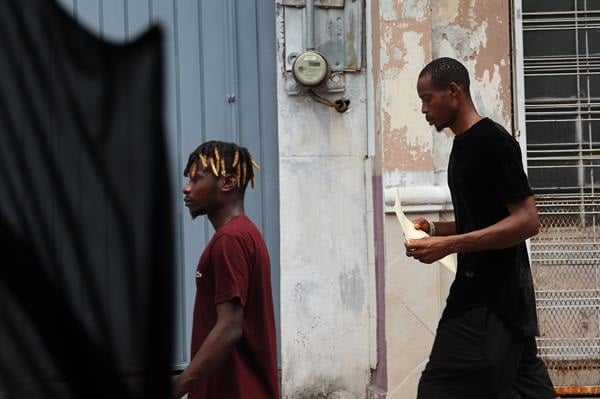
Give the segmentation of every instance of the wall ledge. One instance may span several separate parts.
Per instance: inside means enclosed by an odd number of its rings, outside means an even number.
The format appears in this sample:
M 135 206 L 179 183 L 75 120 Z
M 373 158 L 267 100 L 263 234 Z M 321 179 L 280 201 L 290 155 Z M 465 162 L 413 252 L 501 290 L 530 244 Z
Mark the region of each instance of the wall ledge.
M 385 200 L 385 213 L 394 213 L 393 209 L 395 202 L 396 194 L 396 190 L 400 190 L 400 197 L 402 201 L 402 208 L 405 213 L 420 213 L 435 212 L 452 211 L 453 209 L 449 188 L 446 186 L 419 186 L 407 187 L 393 186 L 385 189 L 384 202 Z

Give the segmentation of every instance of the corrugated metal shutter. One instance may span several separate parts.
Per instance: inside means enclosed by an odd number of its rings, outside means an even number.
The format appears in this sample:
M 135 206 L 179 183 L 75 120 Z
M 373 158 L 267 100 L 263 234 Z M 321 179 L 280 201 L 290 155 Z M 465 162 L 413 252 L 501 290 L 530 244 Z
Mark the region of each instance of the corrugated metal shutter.
M 238 142 L 247 147 L 263 167 L 257 178 L 257 188 L 248 192 L 246 200 L 246 211 L 257 224 L 265 236 L 272 257 L 274 297 L 277 321 L 279 319 L 279 211 L 277 117 L 276 99 L 275 6 L 271 1 L 249 0 L 59 0 L 61 4 L 80 22 L 105 39 L 121 42 L 135 37 L 153 23 L 160 23 L 165 30 L 166 46 L 166 116 L 172 179 L 178 187 L 156 189 L 171 189 L 175 200 L 177 256 L 176 275 L 177 298 L 175 364 L 182 364 L 188 362 L 192 312 L 195 289 L 194 273 L 199 255 L 212 234 L 212 229 L 206 221 L 191 221 L 181 202 L 182 171 L 188 155 L 201 142 L 212 139 Z

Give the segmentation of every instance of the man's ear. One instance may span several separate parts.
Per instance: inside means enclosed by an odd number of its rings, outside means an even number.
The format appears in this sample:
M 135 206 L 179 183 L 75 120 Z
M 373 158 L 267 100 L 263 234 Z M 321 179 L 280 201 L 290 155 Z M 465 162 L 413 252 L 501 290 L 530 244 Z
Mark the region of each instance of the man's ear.
M 457 97 L 462 90 L 462 88 L 454 82 L 451 82 L 448 86 L 448 90 L 449 90 L 452 97 Z
M 238 185 L 237 186 L 238 181 L 237 176 L 233 174 L 229 174 L 223 177 L 222 178 L 222 185 L 221 190 L 225 192 L 231 191 L 237 189 Z

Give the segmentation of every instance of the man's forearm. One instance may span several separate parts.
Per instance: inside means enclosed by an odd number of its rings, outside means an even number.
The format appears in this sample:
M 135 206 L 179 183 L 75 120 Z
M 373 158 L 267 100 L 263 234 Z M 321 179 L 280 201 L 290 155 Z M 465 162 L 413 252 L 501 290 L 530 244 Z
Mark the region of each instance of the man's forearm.
M 242 336 L 242 329 L 234 329 L 217 324 L 209 334 L 198 351 L 194 356 L 187 368 L 176 378 L 174 385 L 174 398 L 179 398 L 193 390 L 198 383 L 209 375 L 227 356 L 235 346 Z
M 448 236 L 455 235 L 456 233 L 456 225 L 454 221 L 450 221 L 452 222 L 434 222 L 436 231 L 435 234 L 437 236 Z
M 508 216 L 495 224 L 485 228 L 467 233 L 442 237 L 430 237 L 414 240 L 409 240 L 405 243 L 406 255 L 414 258 L 424 263 L 432 263 L 452 253 L 462 253 L 491 250 L 507 248 L 523 242 L 538 233 L 539 227 L 539 218 L 533 195 L 520 201 L 507 204 Z
M 538 226 L 525 219 L 516 215 L 511 215 L 495 224 L 483 229 L 451 237 L 452 241 L 452 252 L 460 253 L 500 249 L 507 248 L 518 244 L 538 233 Z

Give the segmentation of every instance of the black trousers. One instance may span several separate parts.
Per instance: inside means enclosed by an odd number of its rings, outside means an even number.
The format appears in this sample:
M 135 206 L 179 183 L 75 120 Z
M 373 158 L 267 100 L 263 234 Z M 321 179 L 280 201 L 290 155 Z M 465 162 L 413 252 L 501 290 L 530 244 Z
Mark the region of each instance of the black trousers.
M 535 337 L 525 337 L 509 329 L 502 320 L 486 308 L 474 308 L 460 315 L 440 322 L 429 361 L 420 379 L 418 391 L 418 399 L 553 399 L 557 397 L 545 366 L 541 359 L 537 356 Z

